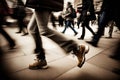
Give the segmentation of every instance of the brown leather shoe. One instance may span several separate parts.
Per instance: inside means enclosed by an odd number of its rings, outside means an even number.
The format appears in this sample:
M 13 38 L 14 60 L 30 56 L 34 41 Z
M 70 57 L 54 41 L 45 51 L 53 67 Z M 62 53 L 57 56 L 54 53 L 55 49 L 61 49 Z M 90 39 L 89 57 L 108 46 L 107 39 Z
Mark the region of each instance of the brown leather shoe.
M 35 62 L 34 63 L 29 65 L 29 69 L 34 69 L 32 70 L 40 69 L 44 69 L 48 68 L 46 60 L 43 60 L 35 59 Z
M 85 54 L 88 53 L 89 49 L 89 46 L 85 45 L 81 45 L 76 48 L 79 48 L 75 51 L 73 51 L 77 58 L 79 62 L 78 63 L 78 67 L 80 67 L 80 69 L 83 65 L 85 61 Z

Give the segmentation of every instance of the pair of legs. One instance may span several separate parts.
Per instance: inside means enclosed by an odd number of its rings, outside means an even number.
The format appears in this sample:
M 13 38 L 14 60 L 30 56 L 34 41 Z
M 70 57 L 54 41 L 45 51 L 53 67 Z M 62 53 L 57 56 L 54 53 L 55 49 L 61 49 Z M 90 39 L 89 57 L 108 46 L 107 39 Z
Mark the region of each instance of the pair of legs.
M 88 40 L 88 44 L 89 43 L 93 45 L 93 46 L 97 46 L 98 43 L 100 39 L 104 32 L 104 30 L 106 26 L 108 23 L 109 22 L 113 20 L 113 22 L 114 20 L 116 25 L 120 30 L 120 21 L 119 17 L 115 17 L 117 16 L 113 14 L 110 15 L 108 12 L 104 11 L 105 12 L 102 12 L 98 19 L 98 30 L 96 34 L 94 36 L 92 40 L 92 41 L 89 42 Z M 113 15 L 114 15 L 114 16 L 113 17 Z
M 26 35 L 28 34 L 27 27 L 24 21 L 24 16 L 20 16 L 18 17 L 17 18 L 17 19 L 19 31 L 15 33 L 21 33 L 22 32 L 24 37 Z
M 90 22 L 89 18 L 87 18 L 83 21 L 82 26 L 82 34 L 80 38 L 77 39 L 84 39 L 85 33 L 85 27 L 94 35 L 95 35 L 94 31 L 90 28 L 89 23 Z
M 74 26 L 73 23 L 74 24 L 72 20 L 66 20 L 65 23 L 65 27 L 63 31 L 61 32 L 64 33 L 65 33 L 66 29 L 69 27 L 72 29 L 76 36 L 77 34 L 77 32 L 74 28 Z M 72 25 L 73 25 L 73 27 L 71 26 Z
M 66 53 L 68 53 L 72 51 L 73 51 L 73 55 L 74 53 L 77 57 L 79 62 L 78 65 L 79 67 L 83 67 L 82 66 L 85 61 L 85 54 L 89 51 L 89 47 L 84 45 L 78 45 L 74 40 L 66 38 L 64 35 L 64 34 L 58 32 L 49 28 L 48 28 L 47 24 L 48 25 L 49 18 L 51 11 L 43 10 L 35 10 L 35 22 L 33 23 L 37 23 L 38 30 L 40 33 L 40 34 L 45 36 L 56 42 L 58 45 L 66 51 Z M 29 66 L 30 69 L 46 68 L 47 63 L 46 60 L 47 59 L 42 60 L 44 59 L 40 59 L 44 57 L 45 58 L 45 54 L 41 55 L 43 53 L 38 53 L 37 56 L 37 61 L 34 63 L 30 65 Z

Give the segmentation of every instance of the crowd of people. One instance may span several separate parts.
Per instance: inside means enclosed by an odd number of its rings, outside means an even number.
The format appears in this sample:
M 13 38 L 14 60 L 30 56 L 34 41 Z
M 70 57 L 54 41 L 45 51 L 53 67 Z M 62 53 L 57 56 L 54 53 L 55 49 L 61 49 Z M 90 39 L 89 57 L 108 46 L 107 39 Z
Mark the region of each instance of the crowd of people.
M 63 4 L 64 6 L 63 0 L 59 0 L 58 3 L 59 5 L 60 3 L 59 9 L 53 6 L 54 4 L 54 2 L 52 6 L 47 7 L 39 6 L 36 8 L 34 8 L 32 16 L 28 24 L 25 24 L 24 20 L 26 16 L 26 13 L 24 3 L 23 4 L 22 0 L 9 0 L 12 2 L 16 2 L 16 4 L 17 6 L 11 10 L 8 6 L 6 1 L 4 0 L 0 0 L 0 32 L 6 39 L 9 43 L 10 50 L 11 49 L 13 49 L 16 44 L 14 39 L 6 32 L 2 26 L 5 18 L 6 16 L 10 16 L 13 18 L 17 19 L 19 30 L 19 31 L 15 33 L 23 33 L 22 36 L 28 35 L 29 32 L 32 37 L 33 37 L 35 44 L 36 45 L 34 51 L 36 54 L 36 59 L 34 63 L 29 65 L 29 69 L 34 69 L 47 68 L 47 62 L 45 54 L 45 49 L 43 48 L 43 44 L 41 39 L 41 35 L 45 36 L 49 38 L 58 44 L 66 53 L 67 54 L 71 52 L 77 57 L 78 61 L 78 67 L 82 67 L 85 61 L 85 56 L 89 51 L 89 46 L 87 45 L 79 44 L 78 45 L 76 41 L 72 39 L 68 39 L 64 34 L 67 29 L 67 28 L 71 28 L 73 31 L 75 37 L 78 33 L 80 33 L 75 30 L 75 18 L 77 18 L 77 23 L 78 29 L 80 25 L 82 28 L 82 34 L 78 39 L 78 40 L 81 39 L 83 40 L 85 36 L 85 26 L 93 35 L 92 40 L 90 41 L 85 41 L 88 43 L 96 47 L 101 37 L 104 33 L 104 30 L 106 26 L 110 25 L 109 38 L 112 38 L 113 26 L 116 26 L 120 31 L 120 14 L 118 1 L 108 0 L 103 0 L 102 3 L 101 10 L 96 14 L 95 8 L 94 5 L 94 0 L 82 0 L 82 6 L 80 11 L 78 10 L 80 14 L 79 18 L 75 17 L 73 17 L 74 8 L 72 3 L 70 2 L 69 2 L 66 4 L 67 6 L 64 12 L 61 10 L 63 10 Z M 54 28 L 56 28 L 56 22 L 55 24 L 56 18 L 53 13 L 55 11 L 61 11 L 63 12 L 59 15 L 58 20 L 58 22 L 60 27 L 64 27 L 63 31 L 61 33 L 56 30 L 51 29 L 48 27 L 49 17 L 50 15 L 50 19 Z M 97 21 L 98 28 L 97 32 L 94 32 L 90 26 L 90 22 L 92 23 L 96 22 L 94 21 Z M 45 4 L 44 6 L 49 6 Z M 77 11 L 76 9 L 76 13 L 77 15 Z M 21 9 L 20 10 L 20 11 L 17 10 Z M 17 13 L 14 12 L 18 11 L 17 12 Z M 44 5 L 44 0 L 43 3 Z

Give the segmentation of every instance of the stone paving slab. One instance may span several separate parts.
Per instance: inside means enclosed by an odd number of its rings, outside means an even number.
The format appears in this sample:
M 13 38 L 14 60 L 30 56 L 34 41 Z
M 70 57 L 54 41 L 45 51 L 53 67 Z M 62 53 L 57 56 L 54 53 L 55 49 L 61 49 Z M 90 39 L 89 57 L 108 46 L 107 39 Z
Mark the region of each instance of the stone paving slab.
M 119 75 L 117 75 L 109 71 L 99 67 L 99 66 L 94 65 L 87 62 L 86 62 L 82 68 L 75 67 L 70 70 L 67 72 L 63 74 L 54 80 L 119 80 L 120 79 Z

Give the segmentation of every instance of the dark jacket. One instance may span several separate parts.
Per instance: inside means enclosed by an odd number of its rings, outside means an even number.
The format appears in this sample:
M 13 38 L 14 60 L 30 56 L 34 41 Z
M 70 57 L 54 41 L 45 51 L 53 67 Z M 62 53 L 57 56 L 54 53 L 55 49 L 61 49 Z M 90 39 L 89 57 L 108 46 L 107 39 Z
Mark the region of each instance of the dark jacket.
M 103 0 L 103 3 L 101 7 L 101 11 L 100 12 L 106 11 L 109 16 L 114 17 L 115 16 L 119 16 L 120 14 L 120 8 L 119 10 L 120 7 L 119 0 Z
M 93 1 L 94 0 L 82 0 L 82 9 L 80 19 L 80 21 L 84 21 L 86 18 L 87 16 L 87 20 L 89 17 L 89 20 L 95 20 L 96 19 L 94 6 Z M 89 14 L 86 13 L 90 12 L 89 13 Z

